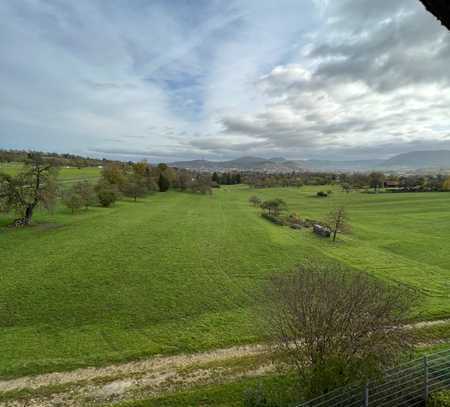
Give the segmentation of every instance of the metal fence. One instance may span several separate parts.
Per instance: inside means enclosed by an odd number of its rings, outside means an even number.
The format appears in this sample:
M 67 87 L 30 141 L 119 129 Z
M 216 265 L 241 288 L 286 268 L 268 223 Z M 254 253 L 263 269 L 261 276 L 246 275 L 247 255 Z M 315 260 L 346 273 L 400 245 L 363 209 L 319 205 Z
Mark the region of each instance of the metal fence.
M 416 359 L 406 363 L 394 369 L 389 370 L 383 375 L 383 379 L 369 382 L 364 386 L 353 386 L 337 389 L 331 392 L 301 404 L 297 407 L 404 407 L 425 406 L 431 393 L 442 390 L 450 389 L 450 349 Z

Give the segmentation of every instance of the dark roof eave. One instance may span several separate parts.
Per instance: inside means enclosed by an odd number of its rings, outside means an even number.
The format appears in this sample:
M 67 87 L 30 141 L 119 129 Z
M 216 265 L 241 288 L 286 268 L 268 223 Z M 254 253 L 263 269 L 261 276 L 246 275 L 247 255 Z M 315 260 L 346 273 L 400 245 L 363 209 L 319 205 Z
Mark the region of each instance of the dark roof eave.
M 434 15 L 446 28 L 450 30 L 450 2 L 447 0 L 420 0 L 428 11 Z

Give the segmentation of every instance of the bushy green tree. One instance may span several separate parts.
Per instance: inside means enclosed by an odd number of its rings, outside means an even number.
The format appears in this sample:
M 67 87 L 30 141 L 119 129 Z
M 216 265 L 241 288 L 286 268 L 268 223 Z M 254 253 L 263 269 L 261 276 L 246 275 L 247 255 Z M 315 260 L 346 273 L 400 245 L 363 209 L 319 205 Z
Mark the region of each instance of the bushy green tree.
M 159 190 L 157 182 L 159 175 L 159 170 L 155 167 L 150 166 L 147 162 L 142 161 L 137 163 L 132 164 L 132 172 L 128 176 L 132 175 L 135 178 L 133 179 L 138 181 L 138 184 L 145 184 L 146 191 L 150 193 Z
M 103 207 L 109 207 L 118 200 L 119 194 L 117 187 L 103 180 L 102 180 L 96 185 L 95 190 L 99 204 Z
M 160 193 L 161 192 L 165 192 L 168 191 L 170 187 L 170 183 L 167 177 L 161 172 L 159 176 L 158 184 Z
M 140 175 L 136 173 L 132 173 L 127 176 L 125 181 L 122 187 L 122 191 L 125 196 L 133 198 L 135 202 L 138 197 L 143 197 L 149 192 L 145 178 Z
M 62 197 L 62 201 L 64 205 L 68 208 L 74 213 L 79 210 L 84 206 L 83 198 L 82 197 L 79 193 L 72 189 L 71 190 L 64 192 Z
M 118 189 L 121 189 L 122 185 L 126 182 L 126 170 L 125 165 L 117 164 L 110 164 L 105 166 L 102 170 L 102 176 L 103 180 L 112 185 L 116 185 Z
M 278 198 L 276 199 L 264 201 L 261 205 L 261 208 L 267 211 L 269 215 L 274 215 L 276 216 L 281 212 L 287 209 L 287 206 L 284 200 Z

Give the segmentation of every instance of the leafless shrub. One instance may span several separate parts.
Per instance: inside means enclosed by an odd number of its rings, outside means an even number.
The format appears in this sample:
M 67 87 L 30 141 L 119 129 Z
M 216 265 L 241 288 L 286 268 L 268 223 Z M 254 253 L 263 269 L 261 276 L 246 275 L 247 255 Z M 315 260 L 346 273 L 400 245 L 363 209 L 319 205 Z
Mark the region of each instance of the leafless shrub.
M 286 362 L 296 368 L 305 396 L 310 397 L 328 392 L 334 388 L 359 380 L 363 381 L 378 374 L 382 370 L 397 361 L 401 353 L 410 349 L 412 344 L 411 331 L 402 329 L 402 325 L 410 313 L 413 302 L 413 297 L 409 290 L 388 284 L 363 273 L 357 273 L 335 264 L 320 264 L 313 262 L 306 262 L 293 273 L 286 275 L 278 275 L 271 280 L 269 291 L 270 307 L 268 322 L 276 350 L 280 352 Z

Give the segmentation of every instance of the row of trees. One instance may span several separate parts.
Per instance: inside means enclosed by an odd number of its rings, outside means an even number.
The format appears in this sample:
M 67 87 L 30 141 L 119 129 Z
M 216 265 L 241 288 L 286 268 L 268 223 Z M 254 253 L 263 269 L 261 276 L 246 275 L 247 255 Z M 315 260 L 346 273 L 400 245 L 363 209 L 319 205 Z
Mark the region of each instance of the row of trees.
M 308 172 L 277 173 L 273 173 L 247 172 L 242 174 L 242 182 L 252 187 L 257 188 L 286 187 L 300 187 L 304 185 L 328 185 L 336 183 L 338 179 L 338 175 L 334 173 Z
M 184 192 L 189 192 L 203 194 L 212 194 L 212 188 L 215 183 L 211 181 L 211 177 L 207 174 L 198 172 L 192 172 L 188 170 L 184 169 L 176 169 L 176 177 L 173 183 L 173 188 L 179 191 Z
M 152 167 L 143 162 L 141 163 L 115 163 L 107 165 L 103 167 L 100 180 L 94 185 L 86 181 L 78 182 L 68 189 L 62 190 L 60 194 L 64 205 L 70 209 L 73 213 L 83 208 L 88 209 L 90 206 L 99 205 L 103 207 L 108 207 L 122 197 L 128 197 L 135 201 L 139 198 L 158 191 L 163 192 L 167 191 L 170 187 L 170 179 L 175 179 L 174 170 L 161 163 L 158 167 Z
M 439 175 L 431 176 L 432 175 L 424 176 L 412 175 L 407 177 L 399 177 L 399 187 L 405 191 L 433 192 L 450 191 L 450 176 Z
M 107 207 L 123 196 L 130 198 L 136 202 L 138 198 L 157 192 L 165 192 L 172 188 L 179 191 L 206 194 L 212 194 L 209 177 L 201 174 L 194 174 L 186 170 L 177 170 L 164 164 L 152 166 L 145 162 L 137 163 L 115 164 L 104 167 L 101 178 L 95 187 L 86 182 L 77 183 L 63 195 L 63 201 L 73 212 L 79 209 L 88 207 L 97 201 L 102 207 Z
M 145 162 L 133 163 L 110 163 L 103 166 L 100 180 L 94 185 L 86 181 L 79 182 L 67 189 L 58 188 L 57 178 L 58 168 L 53 161 L 39 153 L 29 153 L 22 169 L 16 176 L 0 174 L 0 211 L 13 211 L 20 217 L 14 222 L 16 226 L 25 226 L 30 224 L 35 210 L 39 205 L 51 211 L 60 196 L 62 201 L 72 212 L 98 204 L 106 208 L 123 196 L 134 200 L 157 191 L 165 192 L 172 188 L 177 190 L 203 194 L 211 194 L 211 181 L 209 176 L 200 174 L 194 174 L 186 170 L 177 170 L 165 164 L 152 166 Z
M 20 162 L 24 163 L 28 161 L 30 155 L 39 156 L 43 158 L 46 162 L 50 163 L 54 166 L 68 166 L 82 168 L 80 167 L 99 166 L 114 163 L 119 163 L 119 161 L 78 156 L 73 154 L 62 154 L 45 152 L 22 150 L 12 150 L 0 149 L 0 162 L 12 163 L 15 162 Z
M 441 174 L 433 175 L 404 175 L 400 176 L 392 175 L 387 176 L 382 172 L 372 172 L 368 174 L 361 173 L 347 174 L 339 174 L 339 182 L 345 191 L 349 192 L 353 189 L 373 189 L 375 193 L 384 187 L 386 182 L 388 189 L 392 189 L 396 191 L 409 192 L 417 191 L 418 192 L 433 192 L 450 191 L 450 177 Z
M 220 173 L 214 172 L 212 175 L 211 180 L 218 185 L 233 185 L 240 184 L 241 182 L 241 174 L 238 172 L 230 172 Z
M 255 172 L 248 172 L 241 174 L 242 182 L 256 188 L 285 187 L 300 187 L 304 185 L 330 185 L 337 184 L 341 185 L 344 191 L 349 192 L 353 190 L 372 189 L 377 192 L 384 188 L 385 182 L 389 181 L 396 185 L 395 190 L 400 191 L 421 191 L 425 192 L 442 191 L 450 191 L 450 177 L 448 176 L 439 174 L 435 175 L 390 175 L 386 176 L 383 172 L 376 171 L 369 173 L 363 173 L 359 172 L 351 173 L 303 172 L 281 173 L 271 174 Z

